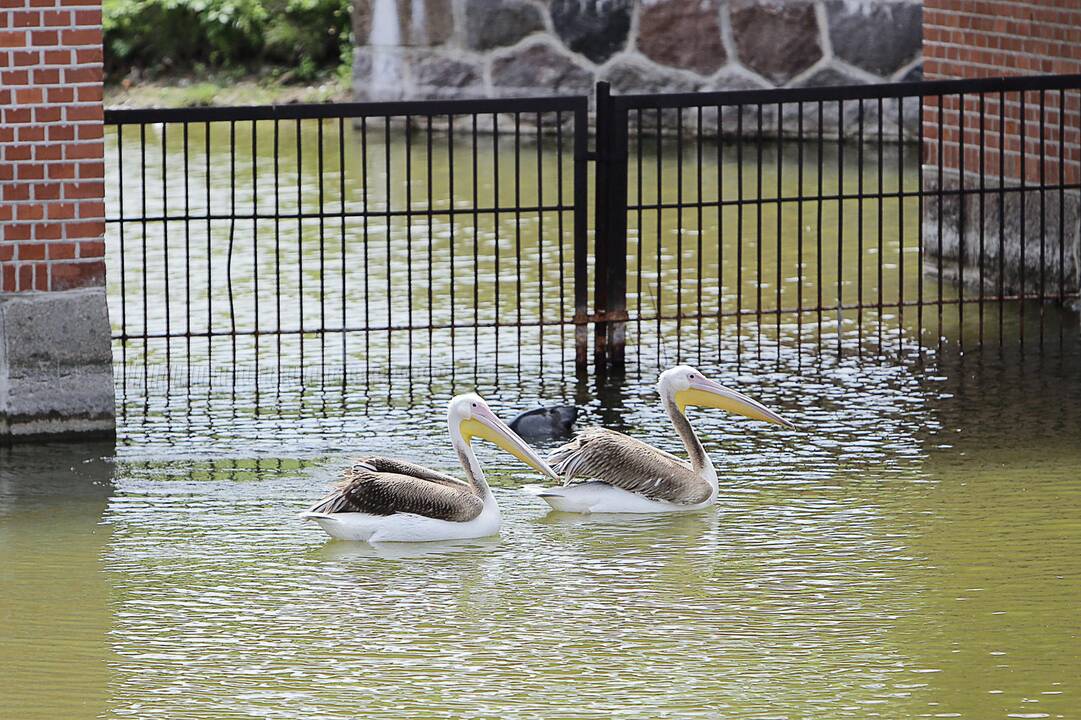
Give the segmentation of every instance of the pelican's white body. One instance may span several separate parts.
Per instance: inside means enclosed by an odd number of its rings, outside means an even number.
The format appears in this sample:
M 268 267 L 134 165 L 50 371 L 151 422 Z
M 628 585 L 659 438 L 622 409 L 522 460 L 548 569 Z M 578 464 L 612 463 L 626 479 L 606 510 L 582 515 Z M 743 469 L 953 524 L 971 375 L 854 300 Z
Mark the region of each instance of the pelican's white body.
M 544 488 L 536 494 L 545 500 L 555 511 L 592 514 L 597 513 L 645 514 L 687 512 L 696 511 L 712 506 L 716 502 L 718 489 L 717 473 L 709 464 L 699 475 L 711 485 L 712 492 L 707 500 L 696 504 L 679 504 L 655 500 L 599 481 L 589 481 L 562 487 Z
M 501 527 L 501 514 L 494 498 L 490 492 L 486 495 L 482 513 L 470 521 L 458 522 L 430 518 L 411 513 L 396 513 L 389 515 L 374 515 L 356 512 L 342 513 L 304 513 L 301 517 L 315 521 L 327 534 L 336 539 L 374 543 L 385 542 L 422 542 L 481 538 L 499 534 Z
M 500 509 L 484 477 L 484 473 L 471 446 L 473 436 L 488 440 L 550 478 L 558 477 L 550 467 L 516 434 L 493 413 L 482 398 L 471 392 L 453 397 L 448 405 L 448 428 L 450 439 L 470 482 L 482 501 L 480 514 L 467 521 L 453 521 L 402 511 L 379 515 L 363 512 L 320 512 L 313 509 L 326 507 L 320 502 L 302 514 L 301 518 L 315 521 L 330 536 L 337 539 L 372 543 L 393 542 L 424 542 L 473 539 L 498 535 L 502 525 Z M 468 422 L 467 435 L 462 434 Z M 422 482 L 420 492 L 424 492 Z

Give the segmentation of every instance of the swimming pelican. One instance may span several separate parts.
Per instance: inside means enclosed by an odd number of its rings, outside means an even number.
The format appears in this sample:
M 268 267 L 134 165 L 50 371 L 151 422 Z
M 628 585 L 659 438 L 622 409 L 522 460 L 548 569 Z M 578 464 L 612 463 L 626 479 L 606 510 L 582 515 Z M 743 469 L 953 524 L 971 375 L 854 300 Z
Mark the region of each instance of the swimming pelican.
M 448 406 L 448 424 L 451 440 L 467 477 L 466 481 L 411 463 L 384 457 L 362 458 L 347 470 L 336 489 L 300 516 L 315 521 L 331 536 L 340 539 L 373 542 L 414 542 L 476 538 L 498 534 L 501 526 L 501 514 L 471 446 L 472 438 L 488 440 L 541 473 L 558 480 L 558 476 L 527 444 L 498 418 L 479 395 L 469 393 L 453 397 Z
M 619 432 L 597 427 L 584 430 L 573 441 L 557 448 L 547 460 L 563 477 L 564 486 L 545 489 L 538 493 L 554 510 L 583 513 L 653 513 L 697 510 L 714 504 L 718 490 L 717 472 L 685 415 L 687 405 L 719 408 L 755 419 L 791 427 L 791 423 L 756 401 L 707 378 L 692 366 L 681 365 L 661 373 L 658 390 L 665 409 L 690 456 L 690 463 Z

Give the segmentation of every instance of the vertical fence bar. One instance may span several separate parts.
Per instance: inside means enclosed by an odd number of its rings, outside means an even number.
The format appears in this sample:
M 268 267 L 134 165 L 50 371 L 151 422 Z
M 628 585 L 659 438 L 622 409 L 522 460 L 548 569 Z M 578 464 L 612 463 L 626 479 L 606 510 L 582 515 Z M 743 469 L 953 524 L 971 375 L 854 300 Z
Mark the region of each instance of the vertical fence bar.
M 191 328 L 191 266 L 190 229 L 191 219 L 189 185 L 189 123 L 182 123 L 183 143 L 184 200 L 185 230 L 184 234 L 185 252 L 184 271 L 185 283 L 185 322 L 186 356 L 189 365 L 188 372 L 190 376 Z
M 986 94 L 981 92 L 979 96 L 979 219 L 978 256 L 978 276 L 979 280 L 978 297 L 978 344 L 982 347 L 984 341 L 985 291 L 984 287 L 985 277 L 985 229 L 986 155 L 985 114 Z
M 964 274 L 965 266 L 966 202 L 965 154 L 966 150 L 965 139 L 965 93 L 960 93 L 958 98 L 958 229 L 958 347 L 960 352 L 964 354 L 964 308 L 965 300 L 964 296 L 965 282 Z
M 537 292 L 538 304 L 538 339 L 539 363 L 543 369 L 544 349 L 545 322 L 544 305 L 544 224 L 543 161 L 542 114 L 538 112 L 535 119 L 536 123 L 536 178 L 537 184 L 536 201 L 538 209 L 537 214 L 537 264 L 538 286 Z
M 641 346 L 642 328 L 642 279 L 644 231 L 643 222 L 643 206 L 644 202 L 643 191 L 643 110 L 638 108 L 636 114 L 636 186 L 637 220 L 636 293 L 637 339 Z M 641 352 L 640 347 L 637 356 L 637 368 L 640 374 L 641 368 Z
M 255 363 L 258 368 L 259 357 L 260 325 L 259 304 L 260 300 L 259 281 L 258 224 L 259 205 L 258 180 L 258 164 L 257 125 L 254 119 L 251 123 L 251 164 L 252 202 L 252 263 L 254 327 Z M 258 380 L 258 372 L 255 376 Z
M 521 166 L 521 118 L 520 113 L 514 113 L 514 217 L 515 229 L 515 292 L 516 310 L 517 364 L 520 371 L 521 359 L 522 307 L 522 280 L 521 263 L 522 259 L 521 212 L 521 185 L 522 181 Z
M 736 273 L 736 329 L 737 341 L 736 345 L 737 369 L 741 367 L 742 349 L 742 324 L 743 306 L 742 302 L 743 236 L 744 201 L 743 182 L 743 104 L 736 105 L 737 113 L 736 144 L 737 155 L 736 159 L 737 179 L 737 229 L 736 236 L 737 244 Z M 661 251 L 658 247 L 658 258 Z
M 210 172 L 211 162 L 210 156 L 211 148 L 210 122 L 204 124 L 204 175 L 206 218 L 206 279 L 207 301 L 206 305 L 207 323 L 207 364 L 210 365 L 212 359 L 213 341 L 212 333 L 213 329 L 212 313 L 213 305 L 212 274 L 212 247 L 211 176 Z
M 146 123 L 139 125 L 140 131 L 140 184 L 141 206 L 141 260 L 142 274 L 141 287 L 143 292 L 142 305 L 142 323 L 143 357 L 144 366 L 147 360 L 148 340 L 148 303 L 149 297 L 147 263 L 147 199 L 146 176 Z
M 126 184 L 123 180 L 124 176 L 123 153 L 123 125 L 117 125 L 117 158 L 118 176 L 121 180 L 118 184 L 119 226 L 120 281 L 121 353 L 122 365 L 126 377 L 126 355 L 128 335 L 127 322 L 126 249 L 125 229 L 126 223 L 124 195 L 124 188 Z M 209 218 L 209 207 L 207 213 Z
M 426 118 L 426 153 L 427 223 L 427 290 L 428 312 L 428 369 L 430 378 L 433 372 L 433 344 L 435 320 L 434 316 L 433 233 L 434 213 L 433 165 L 433 140 L 432 115 L 428 114 Z
M 574 113 L 574 134 L 573 205 L 574 302 L 575 306 L 575 349 L 576 367 L 580 372 L 586 368 L 588 360 L 588 237 L 587 229 L 588 217 L 588 137 L 589 133 L 587 109 L 584 98 Z
M 281 289 L 280 242 L 280 134 L 279 119 L 273 119 L 273 149 L 274 199 L 273 205 L 274 227 L 274 252 L 275 286 L 276 360 L 280 381 L 282 334 L 281 301 L 282 297 Z
M 1024 331 L 1026 296 L 1026 195 L 1027 175 L 1026 152 L 1026 94 L 1023 90 L 1019 93 L 1020 105 L 1019 136 L 1020 140 L 1020 156 L 1019 175 L 1020 179 L 1019 204 L 1020 261 L 1019 266 L 1019 322 L 1018 320 L 1020 352 L 1023 356 L 1025 342 Z
M 756 215 L 755 238 L 755 281 L 756 303 L 755 307 L 756 325 L 756 360 L 761 360 L 762 312 L 762 285 L 763 263 L 762 253 L 763 235 L 763 141 L 763 104 L 758 102 L 756 116 L 757 122 L 755 138 L 756 158 L 756 168 L 755 211 Z
M 299 314 L 298 321 L 300 357 L 299 364 L 300 371 L 303 377 L 305 364 L 304 353 L 305 344 L 304 323 L 304 281 L 303 258 L 303 190 L 302 186 L 303 168 L 303 160 L 301 136 L 301 122 L 298 118 L 295 123 L 296 176 L 297 218 L 297 234 L 298 304 Z
M 817 336 L 816 343 L 817 350 L 821 352 L 823 323 L 822 290 L 823 279 L 822 266 L 823 259 L 822 246 L 822 230 L 824 195 L 823 177 L 824 171 L 823 138 L 824 103 L 820 100 L 817 104 L 817 124 L 816 128 L 817 194 L 816 217 L 816 311 Z
M 161 140 L 160 144 L 161 160 L 162 228 L 162 248 L 164 288 L 165 338 L 166 350 L 165 357 L 167 368 L 171 360 L 171 341 L 172 337 L 171 318 L 171 290 L 169 262 L 169 230 L 168 193 L 167 182 L 168 174 L 167 151 L 167 137 L 168 123 L 162 123 L 161 128 Z
M 716 108 L 717 112 L 716 160 L 717 166 L 717 214 L 718 218 L 717 247 L 717 276 L 718 288 L 717 311 L 717 359 L 721 361 L 723 326 L 724 274 L 724 196 L 723 152 L 724 136 L 723 106 L 718 104 Z
M 455 198 L 454 143 L 454 114 L 447 114 L 447 137 L 449 216 L 449 250 L 450 284 L 450 306 L 451 364 L 453 368 L 456 357 L 456 330 L 457 324 L 453 319 L 457 317 L 456 306 L 455 280 L 456 276 L 455 268 L 456 262 L 455 244 L 456 232 Z
M 413 360 L 413 293 L 413 279 L 412 275 L 413 267 L 412 257 L 413 251 L 412 226 L 413 203 L 412 186 L 412 151 L 413 117 L 407 114 L 404 119 L 405 149 L 405 211 L 406 235 L 406 277 L 407 359 L 408 366 L 411 375 Z
M 837 314 L 836 327 L 837 337 L 836 342 L 838 359 L 842 358 L 843 316 L 843 282 L 844 274 L 843 270 L 844 216 L 844 200 L 845 196 L 844 185 L 844 100 L 838 101 L 838 139 L 837 146 L 838 158 L 837 163 L 838 173 L 837 186 L 838 208 L 837 241 Z
M 937 349 L 941 354 L 943 338 L 943 248 L 944 201 L 945 197 L 944 180 L 945 153 L 944 126 L 943 114 L 946 95 L 940 94 L 938 98 L 938 115 L 937 142 L 938 146 L 937 223 L 937 293 L 936 300 L 938 320 L 937 339 Z
M 627 149 L 628 127 L 628 114 L 626 108 L 613 101 L 612 106 L 613 130 L 608 158 L 610 164 L 608 189 L 610 197 L 606 208 L 610 215 L 608 243 L 609 247 L 608 288 L 608 343 L 609 365 L 621 370 L 625 363 L 627 244 L 627 197 L 628 153 Z
M 656 202 L 657 207 L 656 216 L 656 257 L 655 261 L 656 279 L 656 309 L 657 360 L 660 361 L 663 345 L 661 341 L 662 335 L 663 299 L 662 266 L 662 221 L 663 213 L 662 208 L 664 195 L 662 182 L 663 172 L 662 113 L 661 108 L 656 108 L 656 142 L 655 146 L 656 166 L 655 180 L 657 189 Z
M 318 184 L 317 198 L 318 204 L 318 221 L 319 237 L 318 241 L 319 263 L 320 353 L 321 364 L 325 366 L 326 332 L 324 332 L 326 328 L 325 255 L 325 228 L 324 169 L 324 121 L 320 118 L 317 122 L 317 162 Z
M 1046 184 L 1045 170 L 1046 160 L 1045 133 L 1045 115 L 1046 111 L 1044 90 L 1039 90 L 1039 109 L 1040 113 L 1039 128 L 1040 135 L 1039 144 L 1040 223 L 1040 254 L 1039 297 L 1040 308 L 1039 317 L 1039 343 L 1042 350 L 1044 340 L 1045 310 L 1045 262 L 1046 208 L 1045 204 Z
M 898 354 L 902 354 L 904 347 L 904 320 L 905 298 L 904 289 L 905 241 L 904 224 L 906 195 L 904 181 L 904 114 L 903 110 L 904 96 L 898 98 L 898 112 L 897 117 L 898 127 L 897 138 L 898 152 L 897 175 L 898 205 L 898 320 L 897 324 Z M 918 164 L 917 173 L 921 172 Z M 918 120 L 922 125 L 922 117 Z
M 877 312 L 877 323 L 876 328 L 878 352 L 882 354 L 883 292 L 883 276 L 884 254 L 883 229 L 884 184 L 883 147 L 885 140 L 883 128 L 883 115 L 884 109 L 882 98 L 878 98 L 877 119 L 878 123 L 876 148 L 877 152 L 877 195 L 876 199 L 877 225 L 876 237 L 877 241 L 877 300 L 876 304 Z
M 386 299 L 387 303 L 386 312 L 387 369 L 389 373 L 393 363 L 392 349 L 393 345 L 393 283 L 392 260 L 392 175 L 391 152 L 391 118 L 387 115 L 384 119 L 384 142 L 385 242 Z M 451 227 L 451 251 L 453 264 L 453 221 Z M 452 292 L 451 303 L 453 309 L 453 283 L 451 283 Z
M 697 108 L 696 139 L 696 216 L 697 227 L 696 278 L 696 318 L 697 337 L 696 341 L 697 355 L 697 361 L 700 365 L 702 361 L 702 323 L 703 319 L 702 306 L 702 275 L 703 265 L 702 258 L 703 244 L 702 240 L 703 236 L 703 138 L 702 130 L 703 120 L 703 108 L 700 104 Z
M 559 313 L 560 363 L 561 378 L 563 376 L 566 353 L 566 325 L 567 321 L 565 295 L 565 265 L 564 202 L 564 161 L 563 112 L 559 110 L 556 114 L 556 141 L 557 169 L 556 178 L 557 192 L 556 203 L 558 208 L 557 217 L 558 257 L 559 279 Z
M 500 332 L 502 325 L 500 317 L 500 193 L 499 150 L 499 132 L 498 113 L 493 113 L 492 117 L 493 181 L 493 230 L 494 262 L 495 269 L 494 276 L 494 310 L 495 318 L 494 325 L 495 329 L 494 346 L 496 358 L 499 353 Z
M 599 371 L 607 367 L 608 355 L 607 344 L 608 336 L 607 329 L 609 254 L 610 227 L 612 216 L 608 207 L 610 176 L 610 145 L 613 129 L 612 104 L 610 98 L 610 84 L 601 81 L 596 87 L 595 176 L 594 284 L 594 311 L 596 318 L 594 329 L 594 364 Z
M 341 327 L 341 347 L 342 383 L 344 388 L 346 380 L 347 350 L 347 287 L 346 212 L 347 214 L 345 183 L 346 170 L 345 159 L 345 139 L 344 118 L 339 116 L 338 121 L 339 202 L 340 242 L 340 285 L 341 299 L 340 303 Z
M 925 196 L 924 177 L 925 147 L 925 96 L 921 93 L 918 97 L 918 123 L 917 127 L 918 137 L 917 159 L 918 165 L 917 190 L 917 203 L 918 207 L 917 216 L 918 225 L 917 230 L 917 298 L 916 302 L 917 320 L 916 336 L 917 350 L 921 358 L 923 353 L 922 335 L 923 327 L 923 301 L 924 279 L 923 263 L 924 253 L 924 200 Z
M 776 107 L 777 115 L 777 150 L 776 189 L 776 244 L 775 303 L 776 358 L 778 365 L 781 360 L 781 321 L 782 299 L 782 237 L 783 215 L 783 185 L 782 181 L 783 171 L 783 104 L 779 102 Z
M 857 356 L 862 358 L 863 340 L 864 271 L 864 159 L 864 100 L 859 99 L 857 109 L 857 251 L 856 255 L 857 291 L 856 308 L 857 330 Z
M 1059 272 L 1058 279 L 1058 301 L 1061 307 L 1065 302 L 1065 274 L 1064 261 L 1065 239 L 1065 188 L 1066 180 L 1065 171 L 1067 159 L 1066 154 L 1065 127 L 1064 116 L 1066 111 L 1065 96 L 1065 91 L 1060 89 L 1058 95 L 1058 117 L 1059 121 L 1058 130 L 1058 183 L 1059 205 L 1058 209 L 1059 225 L 1058 232 L 1059 236 L 1058 259 Z M 1061 320 L 1058 324 L 1059 330 L 1059 345 L 1061 350 L 1064 339 L 1064 324 Z
M 677 273 L 676 290 L 676 360 L 677 364 L 681 362 L 682 346 L 683 288 L 683 211 L 684 207 L 683 196 L 683 111 L 677 109 L 676 129 L 676 254 Z
M 797 255 L 797 270 L 796 277 L 797 287 L 796 310 L 796 338 L 797 368 L 801 367 L 802 360 L 803 312 L 804 254 L 804 235 L 803 216 L 804 194 L 804 167 L 803 110 L 804 102 L 797 102 Z
M 1006 110 L 1005 93 L 1000 91 L 999 96 L 999 182 L 998 193 L 999 197 L 998 260 L 998 329 L 999 347 L 1001 352 L 1004 345 L 1004 336 L 1005 256 L 1005 202 L 1006 198 L 1005 185 L 1006 172 L 1005 167 L 1005 156 L 1006 152 L 1005 139 Z
M 369 201 L 369 176 L 367 142 L 368 138 L 366 117 L 362 117 L 360 130 L 361 140 L 361 186 L 363 210 L 362 221 L 363 277 L 364 338 L 365 376 L 366 385 L 369 379 L 370 361 L 370 313 L 369 220 L 371 212 Z
M 472 177 L 473 221 L 472 239 L 473 249 L 473 329 L 474 357 L 479 354 L 479 330 L 480 326 L 479 307 L 480 303 L 479 286 L 480 282 L 479 273 L 479 230 L 480 226 L 479 211 L 478 150 L 478 116 L 475 112 L 471 117 L 471 150 L 472 162 L 471 173 Z M 429 357 L 432 355 L 429 347 Z M 476 364 L 473 371 L 476 372 Z M 429 243 L 431 238 L 429 232 Z

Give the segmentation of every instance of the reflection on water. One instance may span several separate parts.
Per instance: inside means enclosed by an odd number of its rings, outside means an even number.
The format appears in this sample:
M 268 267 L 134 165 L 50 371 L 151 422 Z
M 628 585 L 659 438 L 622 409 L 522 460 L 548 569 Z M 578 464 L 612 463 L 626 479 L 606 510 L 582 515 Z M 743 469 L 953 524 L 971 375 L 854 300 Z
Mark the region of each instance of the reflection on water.
M 197 362 L 164 364 L 166 344 L 148 341 L 145 358 L 117 369 L 121 401 L 118 446 L 23 447 L 0 451 L 0 690 L 3 717 L 23 718 L 688 717 L 1073 717 L 1081 703 L 1081 484 L 1081 344 L 1076 313 L 1048 306 L 1025 317 L 1048 325 L 1045 352 L 1020 354 L 1015 308 L 1007 308 L 1000 351 L 996 316 L 988 311 L 990 346 L 972 355 L 955 349 L 979 330 L 947 308 L 942 319 L 945 352 L 918 352 L 913 317 L 884 316 L 885 351 L 857 357 L 877 319 L 825 314 L 823 345 L 843 352 L 817 352 L 818 324 L 731 322 L 632 324 L 627 377 L 576 375 L 563 354 L 512 327 L 499 336 L 504 353 L 473 355 L 476 336 L 432 337 L 407 370 L 362 337 L 287 339 L 227 338 L 182 350 Z M 501 537 L 455 543 L 375 547 L 334 542 L 296 517 L 356 454 L 393 453 L 454 472 L 457 461 L 444 435 L 443 412 L 452 394 L 476 388 L 504 418 L 539 402 L 580 405 L 580 424 L 601 423 L 680 452 L 653 388 L 658 368 L 683 360 L 695 361 L 706 373 L 775 407 L 799 426 L 791 431 L 699 409 L 692 418 L 722 477 L 718 508 L 681 517 L 582 517 L 554 514 L 522 488 L 538 478 L 489 447 L 479 448 L 506 520 Z M 699 289 L 729 303 L 752 279 L 722 277 L 712 291 L 687 259 L 687 296 L 653 263 L 658 217 L 632 218 L 632 271 L 641 256 L 645 284 L 631 296 L 644 310 L 694 309 Z M 818 289 L 789 280 L 787 244 L 774 263 L 763 246 L 763 276 L 783 278 L 762 301 L 817 297 Z M 661 219 L 662 228 L 702 229 L 725 237 L 724 253 L 750 240 L 719 232 L 740 219 L 714 213 Z M 764 238 L 795 223 L 787 211 L 762 218 Z M 914 270 L 885 276 L 890 293 L 918 280 Z M 688 233 L 687 257 L 720 258 Z M 412 230 L 388 224 L 380 242 L 403 243 Z M 410 307 L 400 294 L 377 307 L 388 317 Z M 824 268 L 824 284 L 848 299 L 852 290 Z M 885 207 L 883 221 L 892 236 L 905 213 Z M 211 302 L 221 275 L 191 290 Z M 149 182 L 151 205 L 178 186 Z M 893 246 L 889 272 L 913 263 Z M 538 250 L 535 228 L 524 231 L 523 243 Z M 301 309 L 289 307 L 280 317 L 298 321 Z M 859 230 L 831 218 L 850 239 Z M 166 304 L 146 309 L 163 322 Z M 866 276 L 868 298 L 882 287 Z M 254 322 L 254 303 L 237 311 Z M 736 352 L 745 340 L 762 352 Z M 317 194 L 304 184 L 301 205 Z M 164 267 L 149 282 L 164 285 Z
M 1081 701 L 1078 588 L 1081 581 L 1081 388 L 1076 330 L 1060 350 L 1023 358 L 1013 350 L 948 359 L 926 369 L 826 358 L 800 372 L 776 363 L 703 369 L 783 410 L 800 428 L 793 432 L 698 410 L 693 418 L 721 471 L 719 507 L 686 516 L 631 518 L 556 515 L 520 488 L 537 479 L 489 447 L 480 448 L 506 519 L 502 537 L 458 543 L 375 547 L 334 542 L 294 517 L 355 453 L 392 451 L 452 471 L 456 463 L 442 432 L 442 407 L 450 393 L 472 384 L 473 377 L 327 388 L 283 392 L 280 416 L 239 403 L 228 417 L 213 402 L 189 413 L 199 431 L 169 431 L 170 417 L 128 421 L 115 465 L 57 458 L 56 449 L 4 451 L 0 473 L 0 536 L 3 540 L 2 647 L 5 710 L 13 717 L 610 717 L 615 712 L 628 717 L 1071 717 Z M 652 368 L 641 377 L 574 380 L 480 376 L 480 386 L 503 415 L 541 396 L 585 405 L 584 422 L 604 422 L 676 451 L 677 442 L 657 405 Z

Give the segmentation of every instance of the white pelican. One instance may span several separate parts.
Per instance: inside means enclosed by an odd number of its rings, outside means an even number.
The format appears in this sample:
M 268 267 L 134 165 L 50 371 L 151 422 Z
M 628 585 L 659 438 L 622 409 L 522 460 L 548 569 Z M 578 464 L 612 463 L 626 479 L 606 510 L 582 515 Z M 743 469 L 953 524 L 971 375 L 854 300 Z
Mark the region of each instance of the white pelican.
M 317 522 L 331 536 L 340 539 L 373 542 L 414 542 L 478 538 L 497 534 L 501 526 L 501 513 L 471 446 L 473 437 L 487 440 L 547 476 L 558 480 L 558 476 L 527 444 L 498 418 L 478 395 L 469 393 L 453 397 L 448 406 L 448 423 L 451 440 L 467 477 L 466 481 L 411 463 L 384 457 L 369 457 L 361 459 L 348 469 L 336 489 L 300 516 Z
M 583 513 L 653 513 L 697 510 L 714 504 L 718 490 L 718 475 L 684 413 L 688 405 L 720 408 L 755 419 L 791 427 L 791 423 L 754 400 L 705 377 L 693 367 L 681 365 L 662 373 L 657 386 L 664 406 L 689 455 L 689 463 L 624 434 L 599 427 L 585 429 L 572 441 L 555 450 L 547 460 L 563 477 L 564 486 L 544 489 L 538 493 L 554 510 Z

